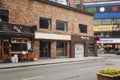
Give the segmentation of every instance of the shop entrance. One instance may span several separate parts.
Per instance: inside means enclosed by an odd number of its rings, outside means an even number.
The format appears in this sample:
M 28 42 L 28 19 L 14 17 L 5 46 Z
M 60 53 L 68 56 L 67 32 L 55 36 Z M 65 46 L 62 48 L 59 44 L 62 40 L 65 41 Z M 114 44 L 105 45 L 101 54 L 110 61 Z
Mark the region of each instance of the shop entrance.
M 83 57 L 84 55 L 84 44 L 82 44 L 76 43 L 75 46 L 75 57 Z
M 1 47 L 0 58 L 4 60 L 9 60 L 10 59 L 9 50 L 9 46 L 10 48 L 9 43 L 9 38 L 5 38 L 0 40 L 1 44 L 0 42 Z
M 40 40 L 40 47 L 39 45 L 40 49 L 40 57 L 50 57 L 51 47 L 51 42 L 50 41 L 46 41 Z
M 94 43 L 88 43 L 88 56 L 94 56 Z

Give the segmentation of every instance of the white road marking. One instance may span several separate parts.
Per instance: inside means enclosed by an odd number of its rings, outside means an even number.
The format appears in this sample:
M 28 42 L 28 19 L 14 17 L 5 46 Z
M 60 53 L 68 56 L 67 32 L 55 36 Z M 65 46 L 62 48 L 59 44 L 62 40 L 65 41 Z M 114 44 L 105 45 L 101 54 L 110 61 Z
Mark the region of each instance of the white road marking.
M 96 66 L 94 67 L 86 68 L 80 69 L 81 71 L 94 69 L 97 68 L 101 68 L 106 66 Z
M 43 78 L 43 76 L 38 76 L 36 77 L 32 77 L 21 79 L 24 80 L 33 80 Z

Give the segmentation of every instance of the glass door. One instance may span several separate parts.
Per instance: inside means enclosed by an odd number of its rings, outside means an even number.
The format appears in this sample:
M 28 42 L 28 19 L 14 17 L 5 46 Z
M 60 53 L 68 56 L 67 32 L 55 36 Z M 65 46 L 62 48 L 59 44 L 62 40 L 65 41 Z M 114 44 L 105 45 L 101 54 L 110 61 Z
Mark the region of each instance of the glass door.
M 90 56 L 94 56 L 94 43 L 88 43 L 88 55 Z
M 2 59 L 7 60 L 11 59 L 10 58 L 9 51 L 9 39 L 8 38 L 4 38 L 3 40 L 2 38 Z
M 9 39 L 3 39 L 3 53 L 5 54 L 9 54 Z
M 51 48 L 50 41 L 45 41 L 41 40 L 40 43 L 40 57 L 50 57 Z

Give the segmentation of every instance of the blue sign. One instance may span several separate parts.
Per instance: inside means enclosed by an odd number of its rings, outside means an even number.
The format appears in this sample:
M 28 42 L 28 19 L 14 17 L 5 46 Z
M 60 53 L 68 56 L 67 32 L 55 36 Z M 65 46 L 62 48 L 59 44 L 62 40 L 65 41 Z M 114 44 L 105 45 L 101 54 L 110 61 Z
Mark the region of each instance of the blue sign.
M 98 7 L 105 6 L 109 6 L 120 5 L 120 2 L 116 2 L 112 3 L 106 2 L 108 3 L 98 3 L 88 4 L 84 4 L 85 8 L 92 7 L 97 7 L 100 6 Z
M 120 12 L 113 12 L 109 13 L 95 13 L 94 15 L 94 19 L 98 19 L 103 18 L 103 19 L 108 18 L 120 18 Z

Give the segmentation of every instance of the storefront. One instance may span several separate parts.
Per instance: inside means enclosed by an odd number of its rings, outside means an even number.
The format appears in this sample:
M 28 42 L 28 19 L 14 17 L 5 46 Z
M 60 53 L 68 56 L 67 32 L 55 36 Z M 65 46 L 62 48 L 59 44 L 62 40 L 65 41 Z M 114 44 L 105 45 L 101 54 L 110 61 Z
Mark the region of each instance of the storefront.
M 71 54 L 72 56 L 70 57 L 82 57 L 93 56 L 97 56 L 96 51 L 95 45 L 96 47 L 96 45 L 94 41 L 94 37 L 86 36 L 76 35 L 72 35 L 71 40 L 72 38 L 71 43 Z
M 67 57 L 67 41 L 60 41 L 54 40 L 56 41 L 52 40 L 41 40 L 39 41 L 40 45 L 39 47 L 40 49 L 39 48 L 40 52 L 39 57 L 42 58 L 51 58 L 51 57 L 53 54 L 54 52 L 55 56 L 54 57 L 58 58 Z M 54 48 L 50 46 L 52 46 L 52 43 L 56 43 L 53 45 L 54 47 L 55 48 L 53 52 L 50 52 L 52 51 L 50 50 Z
M 27 26 L 14 24 L 4 23 L 0 23 L 0 59 L 4 61 L 10 61 L 11 57 L 14 57 L 14 55 L 17 55 L 18 59 L 18 61 L 24 60 L 28 60 L 28 54 L 30 50 L 33 50 L 33 45 L 32 47 L 34 40 L 34 31 L 32 26 Z
M 38 55 L 39 57 L 37 58 L 57 58 L 70 57 L 70 44 L 71 36 L 70 35 L 58 34 L 46 33 L 36 32 L 35 35 L 36 45 L 35 43 L 36 47 L 35 46 L 36 50 L 36 52 L 37 50 L 39 54 Z M 37 41 L 38 39 L 38 43 Z M 38 44 L 39 42 L 39 46 Z
M 115 53 L 115 49 L 118 48 L 120 51 L 120 38 L 99 38 L 99 40 L 95 41 L 99 44 L 99 48 L 101 48 L 102 49 L 104 53 Z

